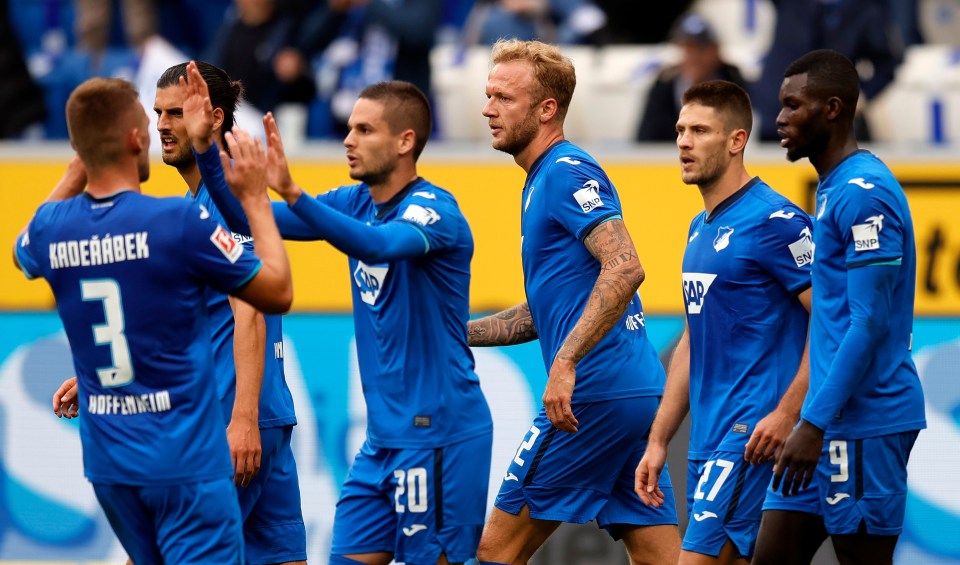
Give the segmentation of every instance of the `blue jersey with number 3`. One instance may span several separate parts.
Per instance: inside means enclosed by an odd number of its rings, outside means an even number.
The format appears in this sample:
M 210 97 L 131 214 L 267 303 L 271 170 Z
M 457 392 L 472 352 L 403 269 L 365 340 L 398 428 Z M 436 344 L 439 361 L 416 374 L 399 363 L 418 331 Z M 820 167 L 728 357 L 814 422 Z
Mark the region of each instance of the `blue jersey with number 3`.
M 810 265 L 813 259 L 810 216 L 755 177 L 738 191 L 716 206 L 708 217 L 704 211 L 692 220 L 683 261 L 683 292 L 690 342 L 690 402 L 692 419 L 689 452 L 690 460 L 709 460 L 715 451 L 742 452 L 758 421 L 774 409 L 796 375 L 807 336 L 808 313 L 796 296 L 810 287 Z
M 580 148 L 562 140 L 542 154 L 529 170 L 521 201 L 521 247 L 526 297 L 539 338 L 545 367 L 548 372 L 557 353 L 581 316 L 599 275 L 601 266 L 582 242 L 592 230 L 605 221 L 622 218 L 620 202 L 615 188 L 597 162 Z M 590 402 L 635 396 L 661 396 L 665 378 L 664 371 L 654 348 L 647 338 L 641 301 L 638 293 L 633 298 L 622 316 L 608 333 L 576 366 L 576 380 L 572 402 Z
M 866 364 L 866 371 L 847 402 L 833 418 L 824 436 L 828 438 L 859 439 L 925 428 L 923 392 L 911 354 L 912 331 L 916 276 L 916 255 L 913 225 L 906 197 L 900 184 L 882 161 L 868 151 L 859 151 L 849 156 L 822 178 L 817 192 L 814 229 L 813 306 L 811 319 L 810 386 L 804 405 L 804 413 L 823 385 L 840 344 L 852 323 L 847 294 L 870 291 L 851 287 L 847 283 L 847 270 L 878 265 L 897 265 L 897 273 L 890 304 L 890 316 L 882 340 L 874 351 L 864 351 L 860 362 Z
M 232 468 L 213 376 L 212 349 L 204 294 L 208 285 L 226 293 L 246 284 L 258 271 L 262 263 L 240 245 L 200 207 L 178 198 L 155 199 L 135 192 L 122 192 L 97 200 L 86 194 L 41 206 L 15 248 L 18 261 L 28 278 L 43 277 L 51 285 L 71 348 L 79 384 L 80 430 L 86 476 L 93 482 L 134 485 L 168 485 L 231 477 Z

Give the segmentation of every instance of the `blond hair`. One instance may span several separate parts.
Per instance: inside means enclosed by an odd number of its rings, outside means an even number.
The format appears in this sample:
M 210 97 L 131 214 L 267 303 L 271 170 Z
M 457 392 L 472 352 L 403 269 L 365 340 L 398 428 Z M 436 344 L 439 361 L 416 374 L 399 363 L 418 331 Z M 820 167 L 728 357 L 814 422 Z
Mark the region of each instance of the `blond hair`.
M 535 81 L 534 89 L 531 94 L 535 104 L 552 97 L 558 104 L 557 118 L 562 121 L 568 110 L 576 84 L 575 70 L 571 60 L 563 55 L 558 47 L 538 41 L 523 41 L 515 39 L 500 39 L 493 46 L 491 60 L 494 65 L 514 61 L 524 61 L 531 64 Z
M 133 84 L 123 79 L 98 77 L 86 80 L 71 93 L 66 105 L 66 117 L 71 142 L 84 164 L 94 168 L 116 162 L 123 153 L 125 136 L 133 129 L 140 126 L 136 109 L 140 108 L 137 91 Z

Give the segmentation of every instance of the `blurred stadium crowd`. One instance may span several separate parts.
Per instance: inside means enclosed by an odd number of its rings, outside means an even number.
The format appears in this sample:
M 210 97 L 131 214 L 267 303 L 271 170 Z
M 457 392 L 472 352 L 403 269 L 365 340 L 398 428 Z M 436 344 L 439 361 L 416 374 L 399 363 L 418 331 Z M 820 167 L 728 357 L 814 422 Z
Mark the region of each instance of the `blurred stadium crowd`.
M 836 49 L 857 62 L 862 78 L 861 139 L 892 142 L 945 144 L 960 138 L 960 3 L 956 0 L 682 0 L 653 4 L 625 0 L 0 0 L 0 100 L 8 110 L 0 118 L 0 139 L 55 140 L 67 138 L 63 107 L 71 89 L 90 76 L 120 76 L 148 86 L 165 67 L 190 58 L 208 60 L 245 84 L 247 100 L 256 112 L 274 111 L 292 139 L 340 139 L 357 91 L 387 77 L 409 80 L 431 95 L 436 112 L 436 136 L 443 140 L 468 141 L 486 138 L 487 130 L 479 112 L 483 102 L 490 45 L 501 36 L 561 43 L 578 68 L 578 93 L 567 120 L 567 135 L 585 142 L 671 141 L 680 94 L 693 83 L 721 77 L 747 86 L 753 96 L 760 140 L 774 140 L 777 97 L 783 67 L 802 53 L 821 46 Z

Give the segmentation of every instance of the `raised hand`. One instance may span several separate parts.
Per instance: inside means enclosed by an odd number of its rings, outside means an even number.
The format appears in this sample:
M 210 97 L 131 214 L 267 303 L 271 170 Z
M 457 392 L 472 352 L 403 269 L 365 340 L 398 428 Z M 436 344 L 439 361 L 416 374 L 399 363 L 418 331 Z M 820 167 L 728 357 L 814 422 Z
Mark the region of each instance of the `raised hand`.
M 214 130 L 217 124 L 217 113 L 214 109 L 210 99 L 208 87 L 195 62 L 191 61 L 187 66 L 187 80 L 180 76 L 179 83 L 184 92 L 184 99 L 182 105 L 183 123 L 193 146 L 199 152 L 205 152 L 214 143 Z M 222 121 L 222 113 L 219 120 Z
M 278 127 L 272 113 L 267 113 L 263 119 L 267 148 L 267 184 L 291 205 L 296 202 L 302 191 L 294 182 L 290 173 Z
M 243 129 L 236 126 L 224 136 L 230 151 L 229 156 L 224 150 L 219 151 L 225 178 L 235 197 L 242 202 L 247 198 L 265 198 L 267 183 L 266 177 L 267 161 L 265 152 L 260 142 Z

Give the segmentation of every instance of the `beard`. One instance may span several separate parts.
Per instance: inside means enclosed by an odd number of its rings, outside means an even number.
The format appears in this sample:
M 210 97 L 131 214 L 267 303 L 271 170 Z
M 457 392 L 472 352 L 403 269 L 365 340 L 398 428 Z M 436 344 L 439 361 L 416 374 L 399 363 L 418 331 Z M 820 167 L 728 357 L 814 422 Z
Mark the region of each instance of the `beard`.
M 681 173 L 681 177 L 683 182 L 688 185 L 695 184 L 702 187 L 710 186 L 716 182 L 724 172 L 725 168 L 721 154 L 717 153 L 709 156 L 703 160 L 699 170 Z
M 370 186 L 376 186 L 384 184 L 396 168 L 396 163 L 386 162 L 365 171 L 350 172 L 350 177 L 355 180 L 358 180 Z
M 828 145 L 831 135 L 827 128 L 814 124 L 810 124 L 801 131 L 800 138 L 807 141 L 804 143 L 797 142 L 792 148 L 788 148 L 786 156 L 790 162 L 795 162 L 803 158 L 809 158 L 823 153 Z
M 493 148 L 511 155 L 515 156 L 524 150 L 535 138 L 539 128 L 539 122 L 533 109 L 531 109 L 521 122 L 516 125 L 512 130 L 508 132 L 504 129 L 505 138 L 501 140 L 494 140 L 493 144 Z
M 195 163 L 195 159 L 191 149 L 189 146 L 185 149 L 178 146 L 177 152 L 173 153 L 162 153 L 162 161 L 167 165 L 175 167 L 179 170 L 186 166 L 189 166 Z

